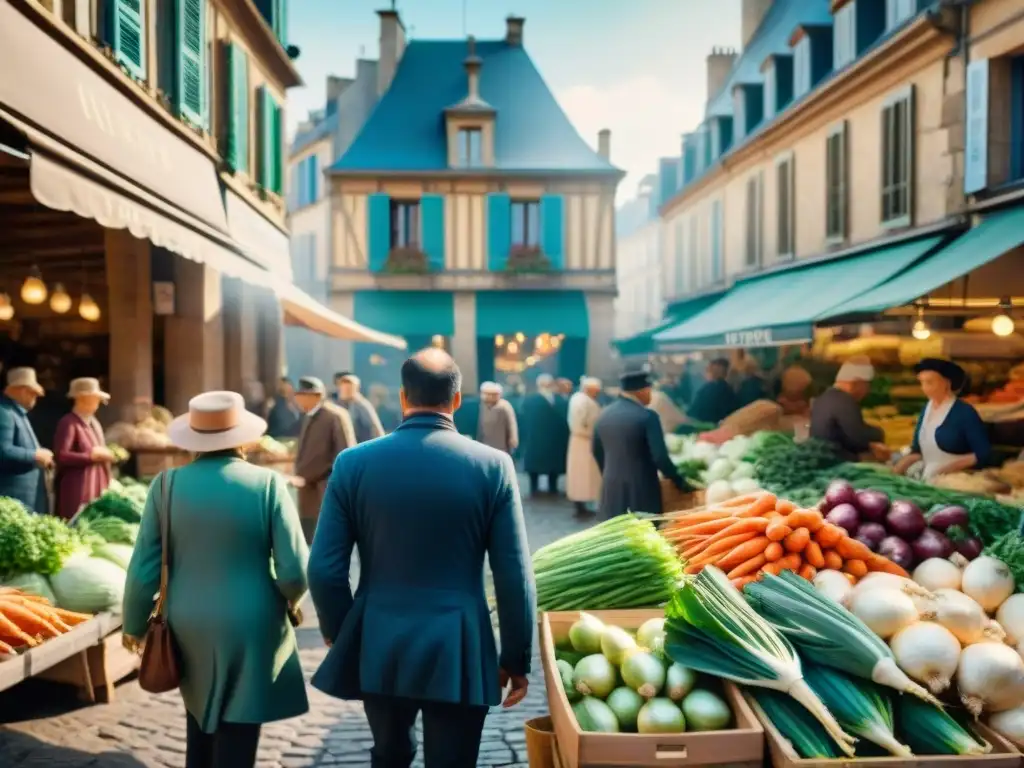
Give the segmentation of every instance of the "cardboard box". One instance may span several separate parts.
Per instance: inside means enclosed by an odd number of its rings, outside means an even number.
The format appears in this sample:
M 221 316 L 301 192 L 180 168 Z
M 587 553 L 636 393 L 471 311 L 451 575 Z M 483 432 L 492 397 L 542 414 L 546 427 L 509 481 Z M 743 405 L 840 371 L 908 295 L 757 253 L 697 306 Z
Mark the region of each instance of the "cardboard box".
M 725 682 L 726 698 L 733 710 L 735 728 L 726 731 L 667 734 L 588 733 L 581 731 L 562 687 L 554 653 L 556 641 L 566 637 L 568 630 L 579 617 L 579 611 L 544 613 L 541 620 L 541 657 L 560 764 L 565 768 L 588 766 L 704 766 L 740 765 L 761 768 L 764 752 L 764 730 L 737 687 Z M 648 619 L 663 616 L 659 610 L 590 611 L 605 623 L 635 630 Z
M 744 694 L 745 698 L 762 726 L 766 735 L 772 765 L 776 768 L 848 768 L 855 765 L 859 768 L 1018 768 L 1021 764 L 1021 754 L 1011 743 L 981 723 L 977 723 L 973 727 L 977 736 L 993 746 L 990 754 L 966 756 L 923 755 L 908 759 L 899 757 L 868 757 L 852 759 L 807 759 L 799 757 L 792 745 L 778 730 L 753 698 Z

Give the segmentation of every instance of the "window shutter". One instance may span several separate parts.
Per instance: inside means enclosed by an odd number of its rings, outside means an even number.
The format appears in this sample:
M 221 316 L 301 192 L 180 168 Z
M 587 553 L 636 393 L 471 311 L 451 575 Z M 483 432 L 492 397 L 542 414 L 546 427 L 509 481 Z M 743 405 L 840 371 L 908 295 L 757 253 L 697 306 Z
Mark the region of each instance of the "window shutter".
M 145 24 L 145 0 L 109 0 L 104 7 L 107 11 L 104 25 L 107 41 L 114 53 L 116 61 L 127 69 L 135 78 L 146 79 Z
M 390 198 L 387 194 L 376 193 L 368 196 L 367 231 L 367 267 L 372 272 L 378 272 L 382 271 L 387 261 L 391 245 Z
M 205 127 L 204 104 L 204 94 L 205 0 L 177 0 L 177 17 L 176 22 L 177 38 L 176 105 L 179 114 L 189 119 L 197 125 Z
M 229 167 L 235 172 L 248 170 L 249 144 L 248 61 L 246 53 L 236 44 L 226 43 L 226 59 L 227 95 L 228 101 L 226 147 L 225 159 Z
M 275 0 L 274 25 L 273 24 L 274 31 L 283 47 L 287 47 L 288 43 L 288 21 L 287 16 L 288 4 L 287 0 Z
M 427 257 L 427 261 L 431 271 L 443 271 L 445 266 L 445 221 L 444 196 L 436 194 L 422 195 L 421 202 L 421 241 L 423 250 Z
M 543 195 L 540 200 L 542 235 L 542 250 L 554 269 L 564 269 L 564 264 L 564 207 L 562 195 Z
M 259 90 L 258 113 L 259 141 L 259 160 L 257 182 L 260 186 L 269 191 L 273 191 L 275 182 L 274 126 L 275 122 L 274 114 L 276 105 L 271 94 L 266 86 L 261 86 Z
M 511 197 L 505 193 L 493 193 L 488 196 L 488 268 L 492 271 L 500 271 L 505 269 L 510 251 L 512 237 L 511 224 Z
M 270 114 L 272 122 L 271 127 L 271 141 L 269 150 L 271 157 L 271 191 L 280 196 L 283 192 L 283 108 L 271 99 Z

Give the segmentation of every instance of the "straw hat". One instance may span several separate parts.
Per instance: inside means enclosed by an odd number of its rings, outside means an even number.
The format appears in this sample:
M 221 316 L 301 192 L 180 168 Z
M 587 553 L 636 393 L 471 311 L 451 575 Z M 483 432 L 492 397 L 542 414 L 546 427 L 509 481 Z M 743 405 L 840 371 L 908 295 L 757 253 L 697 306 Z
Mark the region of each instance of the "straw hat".
M 244 400 L 240 394 L 228 391 L 214 391 L 200 394 L 190 400 L 188 413 L 174 419 L 168 427 L 167 434 L 172 444 L 186 451 L 200 453 L 226 450 L 240 447 L 258 440 L 266 432 L 267 424 L 265 420 L 246 410 Z
M 70 383 L 67 397 L 72 398 L 89 395 L 97 395 L 104 404 L 110 401 L 110 394 L 101 389 L 98 379 L 86 377 L 73 379 Z
M 43 387 L 38 382 L 36 372 L 32 367 L 18 367 L 10 369 L 7 375 L 7 387 L 27 387 L 35 391 L 37 395 L 41 396 L 45 394 Z

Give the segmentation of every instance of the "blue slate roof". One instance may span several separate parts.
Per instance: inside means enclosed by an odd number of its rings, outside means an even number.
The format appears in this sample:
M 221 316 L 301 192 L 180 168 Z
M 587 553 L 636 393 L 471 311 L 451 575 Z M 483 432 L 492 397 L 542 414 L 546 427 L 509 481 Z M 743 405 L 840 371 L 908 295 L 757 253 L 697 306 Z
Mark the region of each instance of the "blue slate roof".
M 339 116 L 336 111 L 320 120 L 315 124 L 304 131 L 297 133 L 291 145 L 290 153 L 294 155 L 306 147 L 334 134 L 338 125 Z
M 722 90 L 716 94 L 709 94 L 707 118 L 733 115 L 732 90 L 737 85 L 763 83 L 764 79 L 760 69 L 766 58 L 773 54 L 790 52 L 789 39 L 799 24 L 832 24 L 830 0 L 775 0 L 749 43 L 739 56 Z
M 393 80 L 351 146 L 329 170 L 334 171 L 440 171 L 449 169 L 444 111 L 467 97 L 467 77 L 463 63 L 468 54 L 467 41 L 413 41 L 407 45 Z M 480 97 L 495 109 L 495 169 L 514 172 L 542 171 L 620 174 L 616 168 L 596 153 L 577 133 L 523 47 L 499 41 L 476 41 L 475 54 L 482 59 Z

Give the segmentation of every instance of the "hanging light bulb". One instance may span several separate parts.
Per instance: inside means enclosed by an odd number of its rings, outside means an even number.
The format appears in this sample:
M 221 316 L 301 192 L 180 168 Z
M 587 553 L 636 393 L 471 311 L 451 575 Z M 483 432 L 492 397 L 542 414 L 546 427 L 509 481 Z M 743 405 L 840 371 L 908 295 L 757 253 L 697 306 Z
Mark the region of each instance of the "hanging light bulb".
M 16 312 L 7 293 L 0 293 L 0 320 L 5 322 L 11 320 Z
M 519 350 L 519 345 L 516 341 L 512 341 L 508 343 L 507 350 L 510 354 L 517 354 Z
M 1008 298 L 1003 298 L 1000 302 L 1000 313 L 992 318 L 991 327 L 993 334 L 1000 337 L 1005 337 L 1013 334 L 1016 329 L 1014 319 L 1009 315 L 1012 308 L 1012 301 Z
M 519 332 L 515 334 L 515 338 L 518 343 L 522 344 L 525 340 L 525 336 L 526 335 L 521 332 Z
M 21 299 L 27 304 L 34 305 L 45 303 L 48 293 L 46 286 L 42 279 L 38 269 L 34 267 L 29 277 L 27 277 L 22 286 L 20 292 Z
M 98 321 L 101 315 L 100 308 L 88 293 L 83 293 L 79 306 L 79 315 L 84 319 L 90 322 L 94 322 Z
M 505 339 L 503 335 L 499 334 L 500 335 L 495 336 L 494 342 L 496 347 L 503 347 L 505 343 Z
M 931 334 L 930 328 L 924 318 L 924 310 L 923 306 L 919 306 L 917 310 L 917 318 L 912 327 L 911 334 L 916 340 L 927 340 Z
M 50 307 L 53 312 L 60 314 L 65 314 L 72 308 L 72 298 L 66 291 L 61 283 L 56 283 L 54 290 L 50 297 Z

